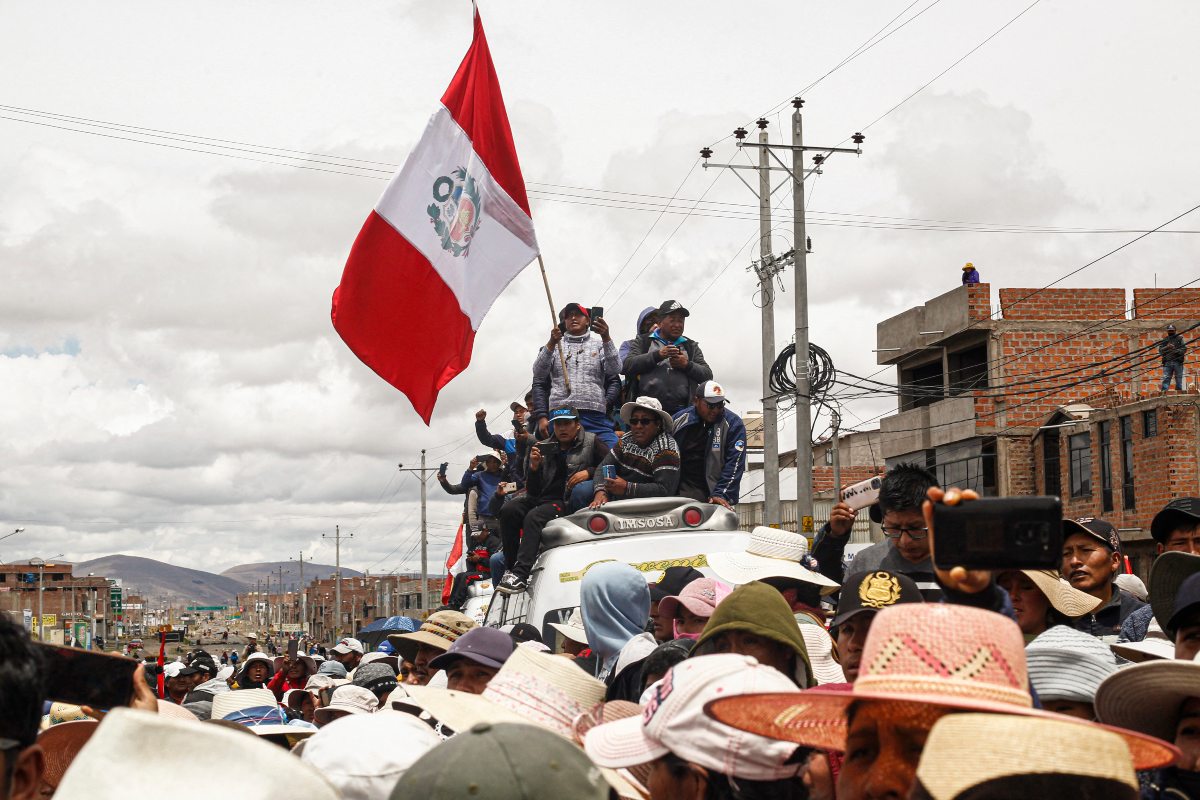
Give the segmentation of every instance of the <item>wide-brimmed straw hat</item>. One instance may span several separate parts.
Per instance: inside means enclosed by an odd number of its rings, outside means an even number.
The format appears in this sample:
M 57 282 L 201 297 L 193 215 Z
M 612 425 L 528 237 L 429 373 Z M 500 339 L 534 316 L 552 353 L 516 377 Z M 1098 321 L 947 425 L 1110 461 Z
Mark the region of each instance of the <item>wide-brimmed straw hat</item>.
M 1048 570 L 1019 570 L 1023 574 L 1029 578 L 1048 600 L 1051 606 L 1062 615 L 1071 618 L 1077 618 L 1093 612 L 1102 605 L 1103 601 L 1073 587 L 1056 572 Z
M 303 737 L 311 735 L 316 729 L 305 724 L 294 725 L 289 723 L 288 718 L 280 708 L 272 691 L 263 688 L 230 691 L 214 695 L 211 719 L 224 720 L 242 725 L 259 736 L 284 735 L 292 737 Z
M 424 644 L 444 651 L 465 632 L 478 626 L 473 619 L 457 611 L 439 611 L 430 615 L 415 632 L 389 635 L 387 639 L 404 661 L 414 661 L 419 645 Z
M 932 800 L 954 800 L 970 789 L 992 781 L 1021 776 L 1051 775 L 1101 781 L 1115 789 L 1114 798 L 1136 798 L 1139 786 L 1127 745 L 1120 736 L 1101 727 L 1062 720 L 1005 715 L 968 713 L 944 716 L 934 724 L 926 741 L 916 773 L 916 782 Z M 1086 759 L 1073 758 L 1079 754 L 1086 754 Z
M 775 578 L 787 578 L 820 586 L 822 595 L 831 593 L 839 589 L 839 584 L 819 573 L 802 566 L 800 559 L 808 553 L 807 539 L 801 535 L 787 531 L 758 525 L 752 530 L 746 550 L 734 552 L 719 552 L 706 554 L 706 560 L 718 577 L 727 582 L 740 585 L 754 581 Z
M 837 659 L 834 640 L 822 624 L 815 623 L 809 615 L 797 615 L 797 622 L 801 635 L 804 640 L 811 667 L 812 674 L 818 685 L 829 684 L 838 684 L 846 682 L 846 677 Z
M 537 725 L 571 739 L 574 720 L 604 699 L 606 686 L 582 670 L 568 659 L 517 647 L 480 695 L 453 690 L 416 686 L 406 686 L 411 701 L 452 730 L 462 732 L 479 723 L 516 722 Z
M 1093 703 L 1098 686 L 1120 668 L 1113 651 L 1096 637 L 1065 625 L 1059 625 L 1046 630 L 1026 646 L 1026 657 L 1030 682 L 1042 700 L 1063 700 L 1075 702 Z
M 1168 741 L 1174 741 L 1181 704 L 1188 698 L 1200 696 L 1200 661 L 1177 660 L 1173 659 L 1152 661 L 1127 667 L 1106 679 L 1100 686 L 1096 694 L 1095 707 L 1097 718 L 1104 723 L 1141 732 Z
M 583 747 L 586 734 L 596 726 L 632 717 L 640 717 L 642 712 L 640 705 L 629 701 L 616 700 L 600 703 L 588 712 L 577 717 L 573 724 L 573 737 L 576 744 Z M 624 793 L 618 787 L 618 794 L 622 797 L 649 798 L 648 782 L 654 764 L 650 762 L 613 770 L 603 769 L 609 772 L 615 772 L 619 780 L 627 783 L 633 793 Z M 605 774 L 610 784 L 614 783 L 610 775 Z
M 37 742 L 44 754 L 45 762 L 42 778 L 43 783 L 52 790 L 58 787 L 68 769 L 80 751 L 87 743 L 98 728 L 99 722 L 93 719 L 87 719 L 67 722 L 51 726 L 38 735 Z
M 1176 612 L 1176 600 L 1179 589 L 1185 580 L 1200 572 L 1200 555 L 1174 551 L 1161 553 L 1151 566 L 1149 599 L 1154 617 L 1162 629 L 1173 639 L 1174 631 L 1170 623 Z
M 204 797 L 230 796 L 268 800 L 337 800 L 339 795 L 322 776 L 279 746 L 215 724 L 179 721 L 151 713 L 122 707 L 110 711 L 65 775 L 55 795 L 58 800 L 90 800 L 128 797 L 131 774 L 148 786 L 178 785 L 185 779 L 187 796 Z
M 780 693 L 714 700 L 705 711 L 728 725 L 781 740 L 829 750 L 845 751 L 848 706 L 861 701 L 916 703 L 961 710 L 1061 718 L 1056 714 L 1034 709 L 1029 693 L 1023 635 L 1012 619 L 993 612 L 959 605 L 913 603 L 881 609 L 876 616 L 864 645 L 859 676 L 850 692 L 836 692 L 819 687 L 800 693 Z M 1175 755 L 1160 742 L 1133 732 L 1124 733 L 1139 770 L 1170 764 Z
M 588 645 L 587 635 L 583 625 L 581 610 L 577 608 L 572 611 L 565 623 L 550 623 L 550 627 L 558 632 L 565 637 L 579 644 Z
M 668 434 L 672 433 L 674 424 L 673 417 L 663 410 L 661 402 L 656 398 L 648 396 L 638 396 L 635 401 L 623 404 L 621 408 L 621 417 L 627 428 L 630 424 L 630 419 L 634 410 L 639 408 L 652 413 L 660 418 L 662 422 L 662 433 Z

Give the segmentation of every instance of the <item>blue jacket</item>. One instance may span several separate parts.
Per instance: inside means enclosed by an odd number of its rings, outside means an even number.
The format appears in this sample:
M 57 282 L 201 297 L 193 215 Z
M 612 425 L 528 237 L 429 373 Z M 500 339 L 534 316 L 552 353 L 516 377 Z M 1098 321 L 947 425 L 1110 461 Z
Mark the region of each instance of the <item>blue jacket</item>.
M 460 483 L 456 485 L 448 484 L 442 484 L 442 488 L 451 495 L 467 494 L 471 488 L 476 488 L 478 492 L 477 508 L 485 510 L 489 508 L 493 496 L 504 476 L 499 473 L 493 474 L 483 470 L 472 471 L 468 470 L 464 474 Z M 480 514 L 487 513 L 481 510 Z
M 746 429 L 740 417 L 726 407 L 723 418 L 713 425 L 707 440 L 707 454 L 705 460 L 705 475 L 710 496 L 723 498 L 731 504 L 737 504 L 740 494 L 740 485 L 746 463 Z M 689 406 L 674 415 L 674 430 L 677 440 L 680 432 L 693 425 L 703 425 L 694 406 Z

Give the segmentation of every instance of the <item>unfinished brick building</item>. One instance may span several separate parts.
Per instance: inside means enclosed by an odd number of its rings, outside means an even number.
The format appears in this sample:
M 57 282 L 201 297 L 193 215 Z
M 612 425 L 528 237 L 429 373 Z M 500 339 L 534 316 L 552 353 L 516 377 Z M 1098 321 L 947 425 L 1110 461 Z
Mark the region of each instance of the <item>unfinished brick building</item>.
M 878 364 L 897 366 L 898 413 L 880 420 L 880 449 L 889 466 L 901 461 L 917 461 L 934 471 L 943 485 L 969 486 L 986 495 L 1061 493 L 1067 514 L 1104 516 L 1120 528 L 1136 567 L 1148 566 L 1150 519 L 1171 496 L 1200 494 L 1197 471 L 1198 417 L 1195 388 L 1200 371 L 1185 363 L 1187 391 L 1160 396 L 1161 361 L 1156 348 L 1168 323 L 1174 323 L 1194 350 L 1195 331 L 1188 330 L 1200 320 L 1200 289 L 1115 289 L 1000 289 L 998 307 L 993 308 L 989 284 L 964 285 L 877 325 Z

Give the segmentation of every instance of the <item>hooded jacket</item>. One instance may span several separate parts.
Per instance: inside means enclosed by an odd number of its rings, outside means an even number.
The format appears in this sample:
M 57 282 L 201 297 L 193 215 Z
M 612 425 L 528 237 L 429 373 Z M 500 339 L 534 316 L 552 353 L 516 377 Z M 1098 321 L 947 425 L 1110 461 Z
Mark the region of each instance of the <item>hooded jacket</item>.
M 604 562 L 588 570 L 580 585 L 580 609 L 589 644 L 599 661 L 599 678 L 611 680 L 616 675 L 618 663 L 623 670 L 641 658 L 623 657 L 623 651 L 632 645 L 631 650 L 641 650 L 640 641 L 646 638 L 644 630 L 649 619 L 650 597 L 648 585 L 640 573 L 628 564 L 617 562 Z M 656 647 L 651 636 L 648 648 L 640 657 L 647 655 Z
M 732 505 L 738 502 L 740 494 L 740 485 L 746 462 L 746 429 L 740 417 L 726 407 L 722 418 L 711 427 L 705 440 L 706 446 L 704 483 L 710 497 L 722 497 Z M 675 415 L 674 435 L 678 444 L 681 432 L 695 425 L 705 425 L 693 405 Z M 681 482 L 695 476 L 681 475 Z M 680 452 L 681 462 L 684 455 Z
M 627 377 L 626 397 L 645 395 L 657 398 L 668 413 L 674 414 L 690 404 L 697 385 L 712 378 L 713 374 L 705 359 L 698 342 L 685 336 L 673 343 L 687 353 L 688 365 L 682 369 L 673 368 L 668 359 L 660 359 L 656 353 L 667 343 L 657 332 L 647 335 L 640 335 L 634 340 L 622 365 L 622 372 Z
M 792 678 L 802 690 L 816 685 L 804 640 L 792 611 L 778 590 L 762 582 L 755 581 L 739 587 L 719 603 L 692 650 L 693 657 L 715 653 L 714 638 L 725 631 L 739 631 L 753 634 L 783 644 L 796 653 L 796 671 Z
M 544 346 L 539 350 L 533 366 L 533 402 L 537 419 L 547 415 L 550 409 L 563 407 L 606 413 L 611 402 L 608 396 L 610 387 L 619 390 L 620 363 L 617 358 L 617 349 L 612 340 L 604 342 L 599 334 L 589 331 L 581 336 L 566 334 L 561 339 L 563 358 L 559 357 L 557 349 L 549 350 Z M 570 380 L 569 393 L 563 377 L 563 362 L 564 358 Z
M 633 338 L 627 340 L 622 343 L 618 351 L 618 356 L 619 362 L 623 365 L 631 347 L 641 333 L 642 326 L 646 318 L 651 314 L 657 312 L 657 307 L 653 306 L 648 306 L 642 310 L 639 314 Z
M 1162 359 L 1162 364 L 1175 363 L 1183 363 L 1186 354 L 1187 346 L 1183 337 L 1177 333 L 1172 333 L 1165 338 L 1158 346 L 1158 351 Z

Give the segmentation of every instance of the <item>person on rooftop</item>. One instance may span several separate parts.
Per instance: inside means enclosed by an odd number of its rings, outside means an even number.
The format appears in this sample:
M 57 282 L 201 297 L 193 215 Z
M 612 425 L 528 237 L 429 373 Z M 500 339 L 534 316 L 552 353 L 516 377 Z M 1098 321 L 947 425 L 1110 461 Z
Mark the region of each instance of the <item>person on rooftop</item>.
M 684 336 L 685 320 L 691 313 L 676 300 L 666 300 L 658 308 L 660 319 L 658 326 L 652 333 L 639 335 L 633 342 L 620 370 L 627 378 L 626 397 L 649 396 L 657 399 L 668 414 L 674 414 L 687 407 L 692 401 L 697 385 L 712 379 L 713 374 L 697 341 Z
M 698 385 L 692 405 L 674 415 L 674 436 L 679 447 L 681 465 L 679 494 L 704 502 L 715 503 L 729 509 L 738 502 L 742 477 L 746 466 L 746 430 L 742 419 L 728 408 L 728 399 L 722 386 L 711 380 Z
M 544 439 L 551 435 L 548 411 L 569 406 L 576 411 L 584 430 L 594 434 L 609 447 L 615 445 L 617 436 L 607 410 L 618 401 L 620 389 L 620 366 L 615 345 L 611 339 L 607 323 L 601 316 L 592 320 L 591 311 L 577 303 L 568 303 L 559 313 L 559 325 L 553 329 L 546 345 L 539 350 L 533 366 L 533 395 L 534 415 L 538 421 L 540 438 Z
M 680 478 L 680 460 L 678 446 L 671 432 L 673 421 L 656 398 L 641 396 L 636 401 L 624 404 L 621 410 L 622 420 L 630 427 L 600 464 L 601 471 L 610 466 L 615 469 L 615 475 L 595 482 L 594 496 L 590 507 L 597 508 L 612 499 L 675 496 Z

